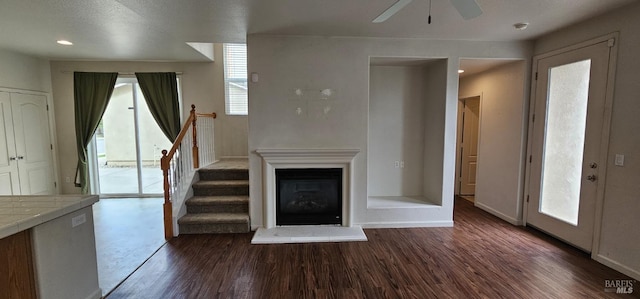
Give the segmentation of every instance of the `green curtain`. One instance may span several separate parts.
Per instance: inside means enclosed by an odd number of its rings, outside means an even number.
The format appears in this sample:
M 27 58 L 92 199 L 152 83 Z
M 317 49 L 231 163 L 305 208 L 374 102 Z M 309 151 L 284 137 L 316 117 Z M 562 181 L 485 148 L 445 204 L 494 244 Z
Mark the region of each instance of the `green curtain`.
M 180 112 L 178 98 L 178 91 L 176 73 L 135 73 L 146 102 L 152 115 L 165 135 L 171 142 L 175 141 L 181 129 L 180 122 Z
M 96 130 L 113 92 L 118 75 L 118 73 L 100 73 L 74 72 L 74 92 L 75 124 L 78 158 L 75 183 L 77 187 L 81 187 L 84 194 L 88 193 L 88 161 L 87 147 Z

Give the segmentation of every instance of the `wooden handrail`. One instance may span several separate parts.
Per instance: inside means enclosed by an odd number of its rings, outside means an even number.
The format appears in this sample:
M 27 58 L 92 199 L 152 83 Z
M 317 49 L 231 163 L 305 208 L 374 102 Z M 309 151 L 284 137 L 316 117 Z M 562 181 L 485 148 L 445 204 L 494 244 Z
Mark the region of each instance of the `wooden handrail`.
M 210 117 L 215 119 L 216 117 L 217 119 L 217 114 L 214 112 L 210 113 L 196 113 L 197 116 Z
M 170 159 L 174 156 L 184 137 L 188 131 L 195 117 L 195 105 L 191 105 L 192 109 L 189 116 L 187 120 L 183 126 L 176 139 L 171 148 L 168 152 L 166 156 Z M 165 156 L 163 152 L 163 154 L 163 159 Z
M 161 164 L 161 168 L 163 173 L 164 193 L 164 201 L 163 205 L 164 215 L 165 239 L 169 239 L 173 237 L 172 204 L 170 189 L 169 172 L 171 164 L 171 161 L 191 126 L 193 143 L 192 147 L 193 163 L 194 170 L 195 169 L 199 168 L 199 153 L 197 141 L 197 131 L 196 122 L 198 116 L 216 118 L 217 116 L 215 112 L 210 114 L 202 113 L 196 113 L 195 109 L 195 105 L 192 104 L 190 114 L 169 151 L 165 150 L 162 151 Z
M 196 116 L 201 116 L 206 117 L 217 118 L 217 114 L 214 112 L 209 114 L 203 113 L 195 113 L 195 105 L 191 105 L 192 111 L 191 109 L 190 114 L 176 139 L 171 148 L 168 152 L 166 156 L 168 156 L 169 160 L 172 159 L 179 146 L 189 129 L 190 125 L 194 124 L 196 120 Z M 194 132 L 193 136 L 195 137 L 196 135 Z M 163 156 L 164 158 L 164 153 Z M 199 167 L 194 167 L 197 168 Z

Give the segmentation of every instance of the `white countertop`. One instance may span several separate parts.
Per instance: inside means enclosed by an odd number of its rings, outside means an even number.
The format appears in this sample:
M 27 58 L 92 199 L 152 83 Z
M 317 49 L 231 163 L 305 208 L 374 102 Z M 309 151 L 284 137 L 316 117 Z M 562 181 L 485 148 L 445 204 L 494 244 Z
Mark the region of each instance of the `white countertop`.
M 0 196 L 0 239 L 22 231 L 26 230 L 43 223 L 75 211 L 91 205 L 98 201 L 98 195 L 50 195 L 46 196 Z

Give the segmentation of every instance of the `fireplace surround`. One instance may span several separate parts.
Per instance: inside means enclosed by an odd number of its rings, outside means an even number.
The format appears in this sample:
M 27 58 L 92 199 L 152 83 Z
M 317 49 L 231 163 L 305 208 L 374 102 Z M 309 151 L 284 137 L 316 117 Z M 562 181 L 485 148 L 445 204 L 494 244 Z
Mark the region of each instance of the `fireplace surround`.
M 354 149 L 259 149 L 255 152 L 262 157 L 263 161 L 262 165 L 263 203 L 264 228 L 269 229 L 280 225 L 276 223 L 277 215 L 277 205 L 276 170 L 289 169 L 337 169 L 341 174 L 341 186 L 340 190 L 342 198 L 341 203 L 341 226 L 348 227 L 352 226 L 352 179 L 353 160 L 360 150 Z

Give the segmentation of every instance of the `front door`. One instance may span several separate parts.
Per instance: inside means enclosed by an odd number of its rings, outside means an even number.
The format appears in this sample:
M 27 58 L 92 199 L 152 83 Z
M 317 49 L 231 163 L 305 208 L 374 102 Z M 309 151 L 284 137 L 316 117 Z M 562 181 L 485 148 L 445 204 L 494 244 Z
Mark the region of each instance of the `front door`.
M 606 160 L 601 160 L 601 146 L 603 141 L 606 91 L 609 66 L 610 41 L 605 41 L 537 60 L 537 79 L 535 89 L 532 141 L 530 161 L 531 165 L 529 201 L 527 208 L 527 224 L 536 227 L 587 251 L 591 251 L 595 217 L 596 196 L 600 171 L 605 165 Z

